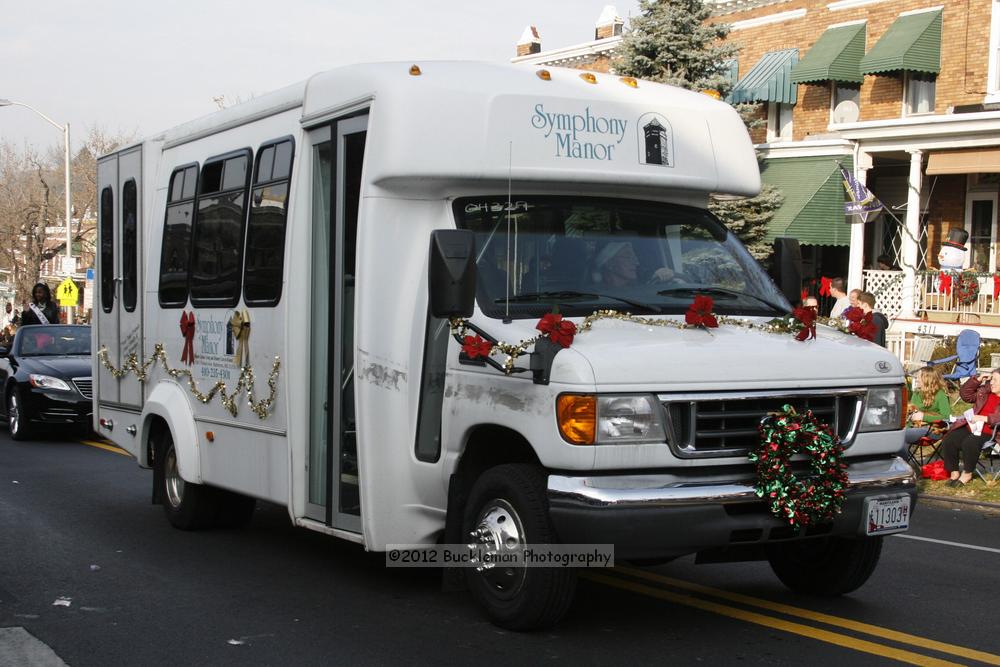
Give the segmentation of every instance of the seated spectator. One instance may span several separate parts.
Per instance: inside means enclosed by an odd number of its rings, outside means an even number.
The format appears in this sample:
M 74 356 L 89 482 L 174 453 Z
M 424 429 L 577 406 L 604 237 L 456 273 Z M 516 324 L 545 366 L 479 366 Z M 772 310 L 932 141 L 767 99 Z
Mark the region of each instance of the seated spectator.
M 949 486 L 958 487 L 971 482 L 983 446 L 993 435 L 993 430 L 1000 422 L 1000 369 L 994 369 L 992 373 L 970 378 L 960 387 L 960 396 L 964 401 L 973 404 L 974 415 L 971 422 L 983 424 L 981 435 L 976 435 L 964 417 L 956 421 L 942 441 L 941 450 L 945 468 L 950 477 Z M 961 454 L 963 469 L 959 472 L 959 460 Z
M 946 390 L 947 386 L 942 376 L 943 372 L 940 367 L 926 367 L 919 370 L 917 374 L 919 389 L 911 396 L 913 400 L 908 407 L 909 416 L 905 439 L 907 445 L 915 443 L 921 438 L 927 436 L 930 428 L 929 424 L 938 421 L 947 421 L 951 415 L 951 403 Z

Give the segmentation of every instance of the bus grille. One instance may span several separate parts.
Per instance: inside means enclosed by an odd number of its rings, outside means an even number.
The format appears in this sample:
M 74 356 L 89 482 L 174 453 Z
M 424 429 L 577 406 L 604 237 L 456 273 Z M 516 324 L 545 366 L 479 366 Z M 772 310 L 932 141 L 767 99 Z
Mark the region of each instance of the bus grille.
M 686 396 L 679 400 L 666 396 L 660 396 L 666 412 L 669 444 L 677 455 L 684 458 L 746 456 L 759 439 L 758 425 L 767 414 L 779 411 L 788 404 L 800 413 L 809 410 L 819 419 L 828 424 L 847 447 L 851 443 L 861 414 L 863 392 L 859 389 L 856 393 L 779 395 L 772 393 L 763 394 L 727 395 Z

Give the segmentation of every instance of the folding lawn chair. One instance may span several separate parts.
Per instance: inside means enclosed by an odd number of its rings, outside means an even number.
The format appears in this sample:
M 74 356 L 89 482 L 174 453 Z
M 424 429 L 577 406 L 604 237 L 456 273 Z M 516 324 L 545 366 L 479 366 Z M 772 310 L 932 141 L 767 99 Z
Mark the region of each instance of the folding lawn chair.
M 906 460 L 918 471 L 925 465 L 940 457 L 940 447 L 943 436 L 947 431 L 949 423 L 944 420 L 930 423 L 928 434 L 915 442 L 908 445 L 906 453 Z
M 978 476 L 985 482 L 995 482 L 1000 480 L 1000 444 L 994 438 L 985 443 L 981 451 L 980 457 L 977 462 L 975 473 Z
M 980 336 L 975 330 L 961 330 L 956 340 L 956 354 L 948 357 L 927 362 L 927 366 L 936 366 L 951 362 L 955 362 L 953 370 L 942 377 L 947 380 L 957 380 L 975 376 L 978 372 L 978 358 L 980 343 Z

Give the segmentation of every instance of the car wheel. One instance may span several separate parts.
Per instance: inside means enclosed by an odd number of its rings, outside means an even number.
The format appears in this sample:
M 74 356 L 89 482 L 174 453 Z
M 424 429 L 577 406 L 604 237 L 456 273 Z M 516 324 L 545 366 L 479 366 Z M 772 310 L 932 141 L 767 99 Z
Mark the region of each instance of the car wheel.
M 797 593 L 829 597 L 850 593 L 860 587 L 870 578 L 880 558 L 883 537 L 871 537 L 848 538 L 836 537 L 811 539 L 774 544 L 768 547 L 768 559 L 773 571 L 786 586 Z
M 557 542 L 549 519 L 543 472 L 534 465 L 508 464 L 492 468 L 483 473 L 472 486 L 463 518 L 463 534 L 477 547 L 501 555 L 532 544 L 538 545 Z M 474 597 L 495 624 L 511 630 L 528 630 L 549 627 L 559 621 L 571 604 L 575 590 L 576 572 L 566 568 L 481 566 L 465 568 L 469 588 Z
M 7 402 L 8 425 L 12 439 L 19 441 L 24 441 L 31 437 L 33 430 L 30 420 L 30 416 L 24 403 L 23 398 L 19 389 L 14 386 L 8 395 Z
M 174 527 L 184 530 L 192 530 L 207 527 L 213 524 L 218 513 L 219 500 L 215 490 L 206 486 L 187 482 L 180 476 L 176 450 L 170 432 L 166 430 L 161 432 L 159 445 L 163 455 L 157 457 L 161 469 L 156 477 L 162 485 L 161 494 L 166 517 Z

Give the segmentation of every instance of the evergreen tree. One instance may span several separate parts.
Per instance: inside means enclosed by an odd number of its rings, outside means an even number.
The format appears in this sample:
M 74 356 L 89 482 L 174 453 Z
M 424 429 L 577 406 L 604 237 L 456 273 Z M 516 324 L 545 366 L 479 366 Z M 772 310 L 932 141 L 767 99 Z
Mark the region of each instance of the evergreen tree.
M 727 23 L 708 23 L 713 12 L 702 0 L 640 0 L 640 15 L 632 19 L 629 31 L 624 35 L 619 56 L 615 63 L 615 73 L 701 91 L 712 90 L 724 97 L 730 93 L 729 62 L 735 58 L 739 49 L 736 44 L 724 41 L 730 31 Z M 764 184 L 759 195 L 752 198 L 712 197 L 709 207 L 744 243 L 757 259 L 767 259 L 772 249 L 765 240 L 769 223 L 785 199 L 777 188 Z M 755 117 L 756 105 L 738 105 L 736 109 L 749 128 L 757 126 L 761 120 L 750 120 Z

